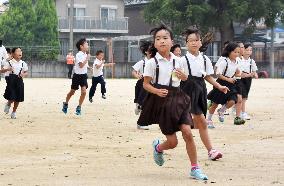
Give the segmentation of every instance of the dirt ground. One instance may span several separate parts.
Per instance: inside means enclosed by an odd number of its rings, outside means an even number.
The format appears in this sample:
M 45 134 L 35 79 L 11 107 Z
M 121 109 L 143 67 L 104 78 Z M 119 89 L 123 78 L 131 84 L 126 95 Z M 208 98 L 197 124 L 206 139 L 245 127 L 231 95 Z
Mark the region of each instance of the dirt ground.
M 18 110 L 16 120 L 10 119 L 10 115 L 5 115 L 3 111 L 5 101 L 2 96 L 5 88 L 5 80 L 0 81 L 1 106 L 0 123 L 0 185 L 119 185 L 217 185 L 243 186 L 276 185 L 284 185 L 284 123 L 283 119 L 284 111 L 284 80 L 259 79 L 253 81 L 252 88 L 247 107 L 252 119 L 242 126 L 235 126 L 231 115 L 227 117 L 225 123 L 221 124 L 217 122 L 217 115 L 213 118 L 216 123 L 216 128 L 209 131 L 214 147 L 225 153 L 223 159 L 215 162 L 208 160 L 207 152 L 201 141 L 197 130 L 193 131 L 198 150 L 198 157 L 200 165 L 209 178 L 207 182 L 193 180 L 189 176 L 190 165 L 185 150 L 185 144 L 180 133 L 178 133 L 179 144 L 176 149 L 167 151 L 165 157 L 166 161 L 163 167 L 157 167 L 153 160 L 151 142 L 156 138 L 164 139 L 157 125 L 151 126 L 149 131 L 141 131 L 136 129 L 136 122 L 138 117 L 134 114 L 134 104 L 133 104 L 135 80 L 127 79 L 107 79 L 107 100 L 101 99 L 99 86 L 92 104 L 86 99 L 82 107 L 82 115 L 78 117 L 74 113 L 78 102 L 79 92 L 70 100 L 69 111 L 66 115 L 61 112 L 61 107 L 72 81 L 65 79 L 25 79 L 25 102 L 21 103 Z

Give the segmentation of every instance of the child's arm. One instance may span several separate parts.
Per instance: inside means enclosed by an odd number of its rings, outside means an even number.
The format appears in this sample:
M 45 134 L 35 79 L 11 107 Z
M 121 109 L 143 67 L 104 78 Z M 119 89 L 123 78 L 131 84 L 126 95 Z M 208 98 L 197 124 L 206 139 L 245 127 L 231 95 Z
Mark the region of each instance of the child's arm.
M 158 89 L 152 86 L 150 83 L 152 79 L 151 77 L 145 76 L 144 79 L 143 84 L 143 88 L 149 92 L 153 94 L 155 94 L 161 97 L 166 97 L 168 93 L 168 90 L 166 89 Z
M 95 66 L 98 70 L 104 63 L 104 59 L 101 63 L 97 64 L 95 64 Z
M 234 78 L 230 78 L 226 77 L 221 74 L 217 74 L 217 77 L 222 80 L 232 83 L 235 83 L 235 79 Z
M 87 64 L 90 58 L 90 54 L 88 54 L 85 60 L 81 62 L 79 62 L 79 67 L 82 68 Z
M 225 93 L 226 94 L 229 90 L 229 88 L 225 86 L 220 85 L 219 83 L 215 81 L 215 79 L 210 75 L 206 75 L 204 79 L 216 88 L 220 90 L 220 91 Z
M 20 75 L 19 76 L 23 78 L 27 77 L 28 75 L 28 71 L 22 71 Z
M 140 79 L 144 76 L 138 72 L 139 71 L 134 70 L 133 69 L 132 74 L 135 78 Z

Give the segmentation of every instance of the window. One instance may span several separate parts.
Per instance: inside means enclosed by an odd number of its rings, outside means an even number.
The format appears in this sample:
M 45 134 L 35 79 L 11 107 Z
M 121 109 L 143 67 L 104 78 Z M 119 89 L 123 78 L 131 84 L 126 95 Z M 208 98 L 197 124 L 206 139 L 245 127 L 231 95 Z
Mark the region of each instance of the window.
M 104 20 L 115 20 L 116 18 L 116 8 L 106 7 L 101 7 L 101 19 Z
M 284 39 L 284 33 L 279 33 L 279 38 Z
M 86 15 L 85 8 L 74 8 L 73 11 L 73 15 L 76 17 L 81 16 L 85 16 Z M 68 8 L 68 17 L 70 14 L 70 8 Z

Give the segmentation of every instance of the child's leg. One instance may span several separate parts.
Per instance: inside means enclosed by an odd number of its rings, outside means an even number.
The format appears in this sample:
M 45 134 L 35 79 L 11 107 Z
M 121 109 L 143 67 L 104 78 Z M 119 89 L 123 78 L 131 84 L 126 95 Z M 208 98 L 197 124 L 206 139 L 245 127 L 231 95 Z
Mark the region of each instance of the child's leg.
M 194 142 L 193 135 L 192 136 L 190 125 L 181 124 L 180 129 L 182 133 L 183 138 L 186 144 L 186 148 L 189 159 L 190 159 L 191 165 L 195 164 L 196 166 L 197 162 L 197 154 L 196 147 Z
M 218 106 L 218 104 L 217 104 L 213 102 L 212 101 L 211 107 L 209 109 L 209 113 L 207 117 L 208 120 L 212 120 L 212 117 L 214 113 Z
M 65 103 L 68 104 L 68 103 L 70 99 L 74 94 L 76 90 L 72 89 L 71 89 L 68 94 L 67 94 Z
M 242 101 L 242 112 L 245 113 L 246 111 L 246 104 L 247 98 L 243 98 Z
M 97 83 L 95 77 L 92 77 L 92 85 L 89 92 L 89 99 L 92 99 L 93 95 L 94 96 L 96 89 Z
M 86 87 L 84 86 L 82 87 L 81 88 L 81 94 L 79 100 L 79 106 L 81 106 L 85 98 L 86 94 Z
M 157 150 L 158 152 L 162 152 L 164 150 L 172 149 L 176 147 L 178 143 L 177 137 L 176 134 L 171 134 L 173 135 L 166 135 L 166 139 L 167 137 L 166 141 L 165 141 L 157 146 Z
M 105 86 L 106 84 L 104 79 L 102 75 L 100 80 L 101 88 L 101 94 L 105 94 L 106 92 L 106 87 Z
M 242 96 L 238 94 L 237 97 L 238 99 L 236 105 L 236 117 L 240 117 L 242 105 Z
M 206 120 L 203 114 L 198 115 L 194 115 L 193 113 L 193 121 L 196 126 L 199 130 L 200 137 L 203 143 L 208 151 L 208 152 L 212 149 L 212 145 L 209 137 L 208 132 Z
M 19 102 L 16 102 L 15 100 L 13 108 L 13 112 L 16 112 L 17 108 L 18 108 Z

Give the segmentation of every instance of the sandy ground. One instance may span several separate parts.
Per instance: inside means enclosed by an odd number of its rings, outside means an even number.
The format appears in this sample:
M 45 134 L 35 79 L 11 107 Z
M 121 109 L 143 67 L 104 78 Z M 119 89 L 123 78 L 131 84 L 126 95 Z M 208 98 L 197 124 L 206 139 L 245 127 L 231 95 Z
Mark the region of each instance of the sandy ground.
M 224 154 L 224 158 L 215 162 L 208 160 L 206 149 L 201 142 L 198 131 L 194 130 L 195 139 L 198 149 L 198 156 L 200 165 L 209 178 L 207 182 L 197 181 L 189 178 L 189 164 L 181 134 L 178 134 L 179 142 L 178 148 L 166 152 L 166 162 L 162 168 L 153 163 L 151 141 L 157 137 L 164 139 L 157 125 L 152 125 L 149 131 L 137 131 L 136 126 L 137 117 L 134 113 L 134 106 L 133 101 L 135 80 L 124 79 L 116 80 L 107 79 L 107 100 L 100 99 L 100 94 L 96 94 L 94 103 L 89 103 L 86 99 L 82 109 L 82 116 L 78 117 L 74 113 L 78 101 L 79 91 L 71 100 L 69 113 L 65 115 L 61 111 L 61 105 L 70 86 L 70 79 L 25 79 L 25 102 L 20 104 L 16 120 L 10 119 L 9 115 L 5 115 L 2 111 L 5 101 L 2 97 L 5 86 L 3 79 L 0 83 L 1 104 L 0 125 L 0 185 L 117 185 L 230 185 L 247 186 L 272 185 L 284 185 L 284 123 L 283 119 L 284 95 L 284 80 L 254 80 L 247 109 L 253 118 L 243 126 L 233 126 L 233 116 L 228 116 L 224 124 L 217 123 L 217 116 L 213 116 L 217 128 L 209 131 L 215 148 L 221 150 Z

